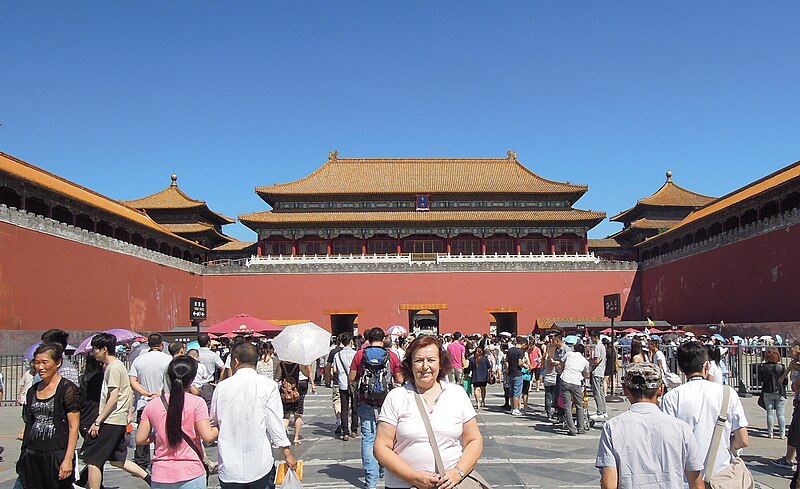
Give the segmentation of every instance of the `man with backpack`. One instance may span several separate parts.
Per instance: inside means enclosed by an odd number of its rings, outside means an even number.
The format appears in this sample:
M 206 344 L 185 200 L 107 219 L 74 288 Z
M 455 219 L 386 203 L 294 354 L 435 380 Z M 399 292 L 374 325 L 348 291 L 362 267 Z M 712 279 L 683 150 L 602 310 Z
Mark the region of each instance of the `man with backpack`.
M 402 383 L 403 377 L 399 358 L 392 352 L 383 347 L 385 332 L 380 328 L 376 327 L 367 331 L 365 336 L 369 346 L 357 351 L 350 366 L 349 383 L 357 385 L 358 409 L 358 415 L 360 419 L 361 439 L 361 450 L 362 466 L 365 472 L 365 488 L 370 489 L 377 488 L 381 470 L 373 452 L 378 413 L 388 392 L 396 384 Z

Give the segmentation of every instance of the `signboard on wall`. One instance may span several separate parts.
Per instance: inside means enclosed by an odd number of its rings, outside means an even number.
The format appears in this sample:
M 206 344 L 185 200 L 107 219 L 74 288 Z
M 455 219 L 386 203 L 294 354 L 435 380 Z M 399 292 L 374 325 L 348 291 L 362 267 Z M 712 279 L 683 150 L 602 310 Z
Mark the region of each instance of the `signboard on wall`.
M 190 320 L 192 323 L 205 321 L 207 318 L 207 301 L 205 298 L 191 297 L 190 300 Z
M 619 293 L 615 294 L 606 295 L 603 297 L 604 309 L 604 316 L 610 319 L 620 317 L 620 305 L 621 301 Z

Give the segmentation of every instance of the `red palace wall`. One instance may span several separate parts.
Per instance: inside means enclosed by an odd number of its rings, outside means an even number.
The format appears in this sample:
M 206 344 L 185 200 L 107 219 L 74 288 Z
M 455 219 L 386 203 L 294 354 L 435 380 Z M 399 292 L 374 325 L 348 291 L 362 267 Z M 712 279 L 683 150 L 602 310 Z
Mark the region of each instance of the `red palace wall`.
M 721 319 L 728 323 L 800 321 L 800 302 L 798 292 L 800 281 L 800 224 L 657 266 L 644 269 L 641 273 L 644 314 L 652 319 L 665 320 L 674 324 L 718 323 Z
M 169 330 L 176 326 L 188 323 L 189 296 L 202 295 L 202 277 L 181 270 L 157 264 L 149 261 L 56 237 L 0 222 L 0 330 L 41 330 L 57 327 L 69 330 L 94 331 L 117 327 L 145 331 Z
M 439 332 L 488 332 L 491 318 L 484 308 L 520 308 L 518 315 L 518 332 L 525 333 L 531 332 L 538 317 L 603 317 L 602 295 L 617 292 L 623 293 L 623 304 L 628 298 L 636 275 L 635 271 L 583 271 L 579 272 L 498 272 L 353 274 L 204 276 L 204 287 L 209 309 L 209 325 L 243 311 L 260 318 L 285 319 L 307 319 L 330 330 L 331 322 L 326 310 L 360 310 L 359 327 L 361 331 L 374 326 L 387 327 L 396 323 L 408 328 L 408 311 L 399 309 L 401 304 L 447 304 L 447 309 L 440 312 Z

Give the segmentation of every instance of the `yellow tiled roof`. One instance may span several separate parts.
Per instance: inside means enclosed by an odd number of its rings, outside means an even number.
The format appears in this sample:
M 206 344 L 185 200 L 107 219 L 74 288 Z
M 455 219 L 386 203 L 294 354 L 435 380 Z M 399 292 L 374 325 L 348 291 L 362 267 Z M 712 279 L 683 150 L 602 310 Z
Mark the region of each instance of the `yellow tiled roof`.
M 248 242 L 235 240 L 230 242 L 222 244 L 218 246 L 213 249 L 215 251 L 241 251 L 246 249 L 250 247 L 254 247 L 257 242 Z
M 693 223 L 767 191 L 775 187 L 795 179 L 800 179 L 800 161 L 792 164 L 715 200 L 690 214 L 670 229 L 656 236 L 649 238 L 638 245 L 649 244 L 655 239 L 675 232 Z
M 655 206 L 682 207 L 700 207 L 712 202 L 715 198 L 690 191 L 681 187 L 673 182 L 671 172 L 667 172 L 667 180 L 660 189 L 650 196 L 638 200 L 636 206 L 626 210 L 610 218 L 610 220 L 619 222 L 624 221 L 625 216 L 640 205 Z
M 191 209 L 198 208 L 206 211 L 219 218 L 219 224 L 229 224 L 234 222 L 234 220 L 216 212 L 207 207 L 206 202 L 193 199 L 177 187 L 177 175 L 172 175 L 172 182 L 170 186 L 163 190 L 145 197 L 138 199 L 123 201 L 128 206 L 138 209 Z
M 611 238 L 601 238 L 599 239 L 589 239 L 588 244 L 589 248 L 620 248 L 625 247 L 624 245 L 615 239 Z
M 0 170 L 16 177 L 22 180 L 30 182 L 38 186 L 76 201 L 107 212 L 160 233 L 204 249 L 204 247 L 192 241 L 173 234 L 159 225 L 144 213 L 82 186 L 44 170 L 22 160 L 0 151 Z
M 198 223 L 161 224 L 161 226 L 173 233 L 178 234 L 198 234 L 209 233 L 227 241 L 233 240 L 234 239 L 219 232 L 210 224 L 198 222 Z
M 293 195 L 320 195 L 392 194 L 493 193 L 539 194 L 547 193 L 583 194 L 588 186 L 553 181 L 542 178 L 520 164 L 513 153 L 509 152 L 509 158 L 338 158 L 338 153 L 332 153 L 328 161 L 310 175 L 293 182 L 255 188 L 256 192 L 269 203 L 270 196 Z
M 271 224 L 288 224 L 311 223 L 315 224 L 336 223 L 409 223 L 482 222 L 554 222 L 565 221 L 569 222 L 590 221 L 597 225 L 604 217 L 606 213 L 574 209 L 564 210 L 501 210 L 393 211 L 333 212 L 280 212 L 266 211 L 240 215 L 239 220 L 246 225 Z
M 661 220 L 647 219 L 643 218 L 631 222 L 630 227 L 637 229 L 667 229 L 673 226 L 681 221 L 678 220 Z

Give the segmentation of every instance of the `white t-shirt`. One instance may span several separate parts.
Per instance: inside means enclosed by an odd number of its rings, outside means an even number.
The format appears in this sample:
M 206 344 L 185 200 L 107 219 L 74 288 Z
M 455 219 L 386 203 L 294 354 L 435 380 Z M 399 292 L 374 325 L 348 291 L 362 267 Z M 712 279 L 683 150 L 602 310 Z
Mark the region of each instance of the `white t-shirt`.
M 715 361 L 710 361 L 709 363 L 710 365 L 708 373 L 711 376 L 713 376 L 713 381 L 718 384 L 723 385 L 724 381 L 722 371 Z
M 356 352 L 352 347 L 345 347 L 335 355 L 332 366 L 337 375 L 338 388 L 341 390 L 347 390 L 349 383 L 348 376 L 350 372 L 350 367 Z
M 669 367 L 665 355 L 661 350 L 657 350 L 653 357 L 653 363 L 656 365 L 661 367 L 663 373 L 667 373 L 670 372 Z
M 157 393 L 163 390 L 169 391 L 169 384 L 166 375 L 167 368 L 173 358 L 162 351 L 151 350 L 141 354 L 133 361 L 129 370 L 129 376 L 136 377 L 138 381 L 147 392 Z M 143 397 L 136 393 L 136 410 L 142 410 L 148 404 L 148 399 Z
M 722 407 L 723 390 L 729 387 L 718 384 L 702 379 L 688 381 L 684 384 L 669 391 L 662 398 L 661 410 L 684 421 L 690 426 L 695 436 L 699 450 L 703 455 L 704 461 L 710 448 L 715 424 Z M 732 432 L 748 426 L 743 407 L 737 394 L 733 390 L 730 394 L 728 417 L 721 439 L 713 474 L 730 465 L 729 442 Z
M 570 351 L 565 356 L 561 378 L 562 382 L 574 385 L 581 385 L 584 379 L 583 372 L 590 372 L 590 366 L 588 360 L 581 353 Z
M 413 469 L 436 473 L 435 462 L 425 426 L 415 400 L 415 389 L 408 383 L 389 392 L 378 416 L 378 422 L 384 422 L 396 427 L 394 452 Z M 464 423 L 476 417 L 476 413 L 463 387 L 459 385 L 440 382 L 443 390 L 435 402 L 433 410 L 428 413 L 445 469 L 453 468 L 462 456 L 461 440 Z M 387 487 L 409 487 L 408 483 L 387 469 L 385 482 Z

